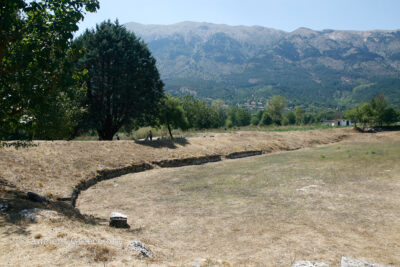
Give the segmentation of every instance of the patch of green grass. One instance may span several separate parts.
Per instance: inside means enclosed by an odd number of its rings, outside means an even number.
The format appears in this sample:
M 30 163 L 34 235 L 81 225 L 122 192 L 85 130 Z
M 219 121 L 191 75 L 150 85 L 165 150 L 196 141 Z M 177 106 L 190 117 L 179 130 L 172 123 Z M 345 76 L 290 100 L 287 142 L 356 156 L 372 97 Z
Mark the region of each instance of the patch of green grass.
M 359 144 L 345 145 L 346 150 L 339 150 L 335 145 L 300 151 L 288 152 L 225 162 L 221 164 L 210 164 L 206 166 L 191 168 L 182 172 L 178 171 L 173 175 L 181 178 L 172 182 L 174 187 L 178 187 L 185 195 L 190 196 L 190 201 L 199 201 L 203 199 L 225 200 L 240 199 L 264 199 L 268 195 L 267 199 L 282 202 L 280 194 L 286 195 L 282 199 L 290 199 L 290 195 L 303 185 L 308 183 L 338 185 L 342 186 L 350 182 L 360 182 L 380 176 L 383 170 L 392 169 L 397 166 L 400 155 L 400 143 L 371 143 L 369 144 Z M 374 158 L 369 154 L 373 151 Z
M 316 125 L 298 126 L 276 126 L 268 127 L 262 130 L 262 131 L 273 132 L 277 132 L 296 131 L 306 131 L 313 130 L 326 129 L 330 129 L 334 128 L 328 125 L 322 125 L 318 124 Z

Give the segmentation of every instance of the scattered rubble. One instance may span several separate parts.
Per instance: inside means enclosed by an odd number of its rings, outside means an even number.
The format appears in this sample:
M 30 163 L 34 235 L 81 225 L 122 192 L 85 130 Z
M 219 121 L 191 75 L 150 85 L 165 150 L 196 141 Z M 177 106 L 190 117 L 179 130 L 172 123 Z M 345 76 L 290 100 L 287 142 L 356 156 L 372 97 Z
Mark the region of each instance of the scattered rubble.
M 25 209 L 21 211 L 20 210 L 20 214 L 21 216 L 30 220 L 33 222 L 37 222 L 37 213 L 41 210 L 37 208 L 32 208 L 34 209 Z
M 36 208 L 31 208 L 33 209 L 24 209 L 20 211 L 20 215 L 24 218 L 28 219 L 33 222 L 38 222 L 43 219 L 56 220 L 61 218 L 57 212 L 52 210 L 48 210 Z
M 6 203 L 0 203 L 0 212 L 4 213 L 9 209 L 9 205 Z
M 194 260 L 194 261 L 190 263 L 190 266 L 193 267 L 199 267 L 203 266 L 207 264 L 207 259 L 203 258 L 197 258 L 195 259 Z
M 132 250 L 136 251 L 140 253 L 140 256 L 148 258 L 152 258 L 153 257 L 152 253 L 142 242 L 135 240 L 130 244 L 129 244 L 128 248 Z
M 348 258 L 343 256 L 341 260 L 341 267 L 392 267 L 394 266 L 387 265 L 383 265 L 375 263 L 372 263 L 361 260 Z M 291 266 L 294 267 L 328 267 L 330 266 L 322 262 L 301 261 L 297 261 Z
M 343 256 L 341 260 L 341 267 L 393 267 L 393 266 L 367 262 L 362 260 L 355 259 L 349 258 Z
M 329 265 L 325 263 L 321 262 L 304 261 L 297 261 L 290 267 L 329 267 Z

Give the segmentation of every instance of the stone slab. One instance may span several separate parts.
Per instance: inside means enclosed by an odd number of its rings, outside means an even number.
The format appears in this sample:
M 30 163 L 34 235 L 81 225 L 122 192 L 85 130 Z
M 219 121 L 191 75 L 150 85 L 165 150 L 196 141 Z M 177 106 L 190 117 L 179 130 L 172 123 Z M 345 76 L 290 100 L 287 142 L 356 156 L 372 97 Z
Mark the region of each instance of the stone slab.
M 297 261 L 290 267 L 329 267 L 329 265 L 325 263 L 321 262 L 304 261 Z
M 394 266 L 378 264 L 377 263 L 373 263 L 357 259 L 348 258 L 343 256 L 341 260 L 341 267 L 394 267 Z

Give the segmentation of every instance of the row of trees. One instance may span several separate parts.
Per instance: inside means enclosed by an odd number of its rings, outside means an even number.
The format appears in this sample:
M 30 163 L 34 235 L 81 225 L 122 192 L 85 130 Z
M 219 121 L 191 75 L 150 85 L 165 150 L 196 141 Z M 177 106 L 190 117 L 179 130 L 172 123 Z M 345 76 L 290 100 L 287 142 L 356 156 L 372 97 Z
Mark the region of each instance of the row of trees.
M 199 129 L 256 125 L 262 126 L 273 125 L 299 125 L 315 123 L 320 123 L 325 120 L 331 120 L 337 118 L 341 118 L 343 114 L 331 111 L 316 113 L 310 113 L 306 112 L 300 107 L 295 107 L 293 111 L 286 110 L 287 100 L 281 96 L 273 96 L 268 102 L 264 111 L 260 111 L 253 115 L 245 109 L 238 107 L 228 107 L 220 100 L 216 100 L 210 106 L 204 102 L 196 99 L 192 96 L 186 96 L 182 98 L 175 98 L 171 96 L 167 96 L 165 104 L 171 108 L 168 111 L 162 108 L 158 125 L 163 124 L 167 126 L 172 138 L 171 128 L 178 128 L 185 129 L 192 128 Z M 394 107 L 390 105 L 383 95 L 379 95 L 366 103 L 363 103 L 345 112 L 344 117 L 364 126 L 368 125 L 377 126 L 390 125 L 400 120 L 400 110 L 396 111 Z M 168 119 L 162 119 L 166 116 L 170 116 Z M 174 117 L 167 114 L 174 114 Z
M 70 138 L 89 130 L 96 130 L 101 140 L 111 140 L 116 132 L 122 128 L 131 129 L 144 125 L 166 125 L 172 138 L 172 128 L 197 129 L 254 125 L 279 125 L 304 124 L 321 121 L 325 116 L 306 113 L 299 107 L 288 113 L 285 108 L 288 101 L 281 96 L 274 96 L 269 100 L 265 110 L 252 115 L 245 109 L 238 107 L 229 108 L 220 100 L 216 100 L 210 105 L 191 96 L 176 98 L 164 94 L 162 81 L 156 67 L 156 63 L 145 43 L 116 22 L 103 22 L 74 40 L 72 34 L 78 29 L 77 23 L 82 20 L 85 12 L 95 12 L 99 7 L 98 0 L 44 0 L 38 1 L 6 0 L 0 2 L 0 140 L 21 139 L 55 139 Z M 398 119 L 398 114 L 393 107 L 389 106 L 383 96 L 379 96 L 368 103 L 364 103 L 347 112 L 347 117 L 360 123 L 380 125 L 391 123 Z
M 167 95 L 162 101 L 159 118 L 155 125 L 166 125 L 172 138 L 172 128 L 189 129 L 203 129 L 225 127 L 238 127 L 252 125 L 258 126 L 277 125 L 299 125 L 320 122 L 328 116 L 332 118 L 335 114 L 312 114 L 304 112 L 301 107 L 297 107 L 292 111 L 287 111 L 286 106 L 287 102 L 285 98 L 281 96 L 273 96 L 268 102 L 264 111 L 260 111 L 253 115 L 247 110 L 240 107 L 233 107 L 229 108 L 222 100 L 215 100 L 209 105 L 203 101 L 196 99 L 192 96 L 188 95 L 180 98 Z
M 195 129 L 256 125 L 309 123 L 313 120 L 299 108 L 284 115 L 286 100 L 282 97 L 276 96 L 271 99 L 265 111 L 252 115 L 245 109 L 238 107 L 229 108 L 220 100 L 216 100 L 210 105 L 191 96 L 186 96 L 179 99 L 164 95 L 163 86 L 154 59 L 144 43 L 118 23 L 104 22 L 74 40 L 72 34 L 78 29 L 77 23 L 82 20 L 85 12 L 95 12 L 99 7 L 98 0 L 43 0 L 39 1 L 5 0 L 0 3 L 1 20 L 0 31 L 0 140 L 21 139 L 57 139 L 70 138 L 90 130 L 96 130 L 100 139 L 109 141 L 122 126 L 127 130 L 144 125 L 167 125 L 172 137 L 172 128 Z
M 352 109 L 345 112 L 345 117 L 357 123 L 357 122 L 363 125 L 364 129 L 367 125 L 372 126 L 380 126 L 389 125 L 399 121 L 400 119 L 400 110 L 396 111 L 394 106 L 388 104 L 387 99 L 381 94 L 371 99 L 369 102 L 362 103 L 356 106 Z

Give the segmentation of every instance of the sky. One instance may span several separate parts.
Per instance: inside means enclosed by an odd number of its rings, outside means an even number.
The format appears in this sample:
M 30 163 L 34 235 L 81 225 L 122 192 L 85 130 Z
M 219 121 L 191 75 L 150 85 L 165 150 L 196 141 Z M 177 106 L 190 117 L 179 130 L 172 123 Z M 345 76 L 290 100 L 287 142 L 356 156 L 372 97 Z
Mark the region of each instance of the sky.
M 84 21 L 79 24 L 80 28 L 78 34 L 83 32 L 87 28 L 93 28 L 97 24 L 108 19 L 114 20 L 118 19 L 121 25 L 128 22 L 136 22 L 144 24 L 172 24 L 185 21 L 207 22 L 220 24 L 253 26 L 258 25 L 288 31 L 292 31 L 300 27 L 305 27 L 317 30 L 327 29 L 346 30 L 373 30 L 377 29 L 386 30 L 400 29 L 400 0 L 100 0 L 100 9 L 95 13 L 87 13 Z

